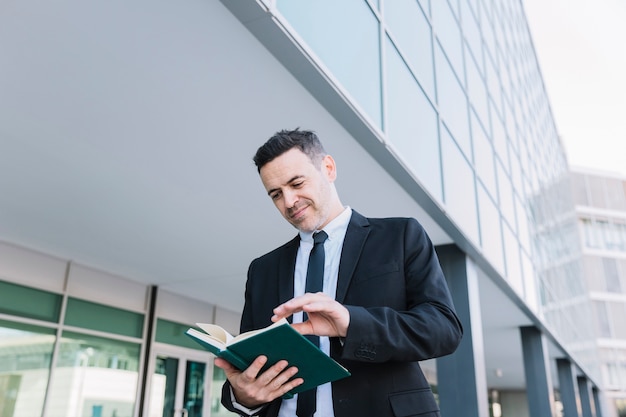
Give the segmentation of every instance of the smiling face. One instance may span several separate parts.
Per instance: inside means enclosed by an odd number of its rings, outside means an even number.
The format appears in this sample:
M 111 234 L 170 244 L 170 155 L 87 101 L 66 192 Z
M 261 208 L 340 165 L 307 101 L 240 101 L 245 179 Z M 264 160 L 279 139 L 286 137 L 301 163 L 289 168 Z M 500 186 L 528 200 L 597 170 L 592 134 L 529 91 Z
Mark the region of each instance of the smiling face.
M 343 207 L 337 195 L 334 183 L 336 176 L 336 169 L 334 160 L 330 155 L 326 155 L 318 162 L 314 162 L 305 154 L 297 148 L 292 148 L 264 165 L 260 170 L 261 179 L 268 194 L 277 208 L 286 220 L 300 231 L 311 232 L 322 228 L 343 211 Z

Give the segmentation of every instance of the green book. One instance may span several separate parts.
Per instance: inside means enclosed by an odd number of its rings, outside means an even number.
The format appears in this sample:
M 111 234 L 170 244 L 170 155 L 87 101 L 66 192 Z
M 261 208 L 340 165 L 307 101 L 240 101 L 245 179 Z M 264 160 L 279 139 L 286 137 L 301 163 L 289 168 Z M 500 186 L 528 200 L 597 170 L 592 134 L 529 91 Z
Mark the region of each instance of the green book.
M 308 390 L 322 384 L 350 376 L 349 371 L 327 355 L 305 337 L 300 334 L 288 323 L 285 318 L 265 328 L 243 333 L 238 336 L 234 337 L 221 327 L 214 324 L 196 323 L 202 332 L 192 327 L 185 333 L 215 355 L 226 360 L 239 369 L 244 370 L 260 355 L 265 355 L 268 359 L 264 370 L 281 360 L 286 360 L 290 366 L 298 367 L 298 372 L 295 377 L 300 377 L 304 379 L 304 383 L 290 391 L 288 397 L 300 392 Z

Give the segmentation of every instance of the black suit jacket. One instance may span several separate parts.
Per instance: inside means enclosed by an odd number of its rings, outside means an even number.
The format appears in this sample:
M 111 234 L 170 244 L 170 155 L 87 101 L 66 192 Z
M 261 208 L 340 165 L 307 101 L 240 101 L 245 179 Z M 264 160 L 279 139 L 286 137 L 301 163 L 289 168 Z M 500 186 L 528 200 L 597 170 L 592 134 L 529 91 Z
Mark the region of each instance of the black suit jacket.
M 415 416 L 430 417 L 439 416 L 438 406 L 417 361 L 450 354 L 457 348 L 462 335 L 462 327 L 455 313 L 451 297 L 432 243 L 422 227 L 415 219 L 405 218 L 369 219 L 353 211 L 344 241 L 339 267 L 336 297 L 350 312 L 350 322 L 348 332 L 342 344 L 338 338 L 331 338 L 331 356 L 349 370 L 353 376 L 332 383 L 333 404 L 336 417 L 373 416 Z M 293 240 L 252 262 L 249 268 L 241 327 L 242 332 L 271 325 L 272 309 L 292 298 L 294 291 L 293 279 L 299 240 L 298 235 Z M 277 416 L 281 400 L 277 399 L 268 405 L 259 415 L 270 417 Z M 227 381 L 222 397 L 223 404 L 233 412 Z

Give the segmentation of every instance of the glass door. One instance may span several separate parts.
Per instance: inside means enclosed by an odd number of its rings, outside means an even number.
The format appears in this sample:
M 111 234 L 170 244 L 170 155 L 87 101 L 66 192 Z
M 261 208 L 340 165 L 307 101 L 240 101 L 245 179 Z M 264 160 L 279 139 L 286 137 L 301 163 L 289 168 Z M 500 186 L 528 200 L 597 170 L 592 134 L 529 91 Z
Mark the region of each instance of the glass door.
M 148 417 L 210 417 L 208 390 L 211 382 L 207 377 L 210 366 L 210 354 L 191 351 L 187 349 L 167 346 L 169 347 L 157 347 L 153 357 L 151 369 L 149 397 L 148 405 L 149 409 Z

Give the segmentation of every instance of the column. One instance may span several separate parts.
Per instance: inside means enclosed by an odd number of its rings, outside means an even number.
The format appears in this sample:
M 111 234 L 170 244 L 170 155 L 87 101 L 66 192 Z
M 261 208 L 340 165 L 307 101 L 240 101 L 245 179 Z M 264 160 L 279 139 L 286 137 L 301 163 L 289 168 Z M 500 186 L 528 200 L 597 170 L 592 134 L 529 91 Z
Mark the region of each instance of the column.
M 489 417 L 487 387 L 478 283 L 478 279 L 475 265 L 456 245 L 437 246 L 437 252 L 452 295 L 456 310 L 464 329 L 464 336 L 455 353 L 436 360 L 441 413 L 442 417 Z
M 559 382 L 561 401 L 563 405 L 563 417 L 580 417 L 580 409 L 578 399 L 578 391 L 575 370 L 570 360 L 563 358 L 559 358 L 557 361 L 557 367 Z
M 599 389 L 597 387 L 593 387 L 592 390 L 593 400 L 595 405 L 596 417 L 603 417 L 601 401 L 600 395 L 601 396 Z
M 533 326 L 520 327 L 521 334 L 523 354 L 529 409 L 530 416 L 554 416 L 554 406 L 553 389 L 548 361 L 547 351 L 544 338 L 540 330 Z
M 591 388 L 589 381 L 585 376 L 579 376 L 578 379 L 578 387 L 581 403 L 582 417 L 597 417 L 595 411 L 595 406 L 592 395 Z

